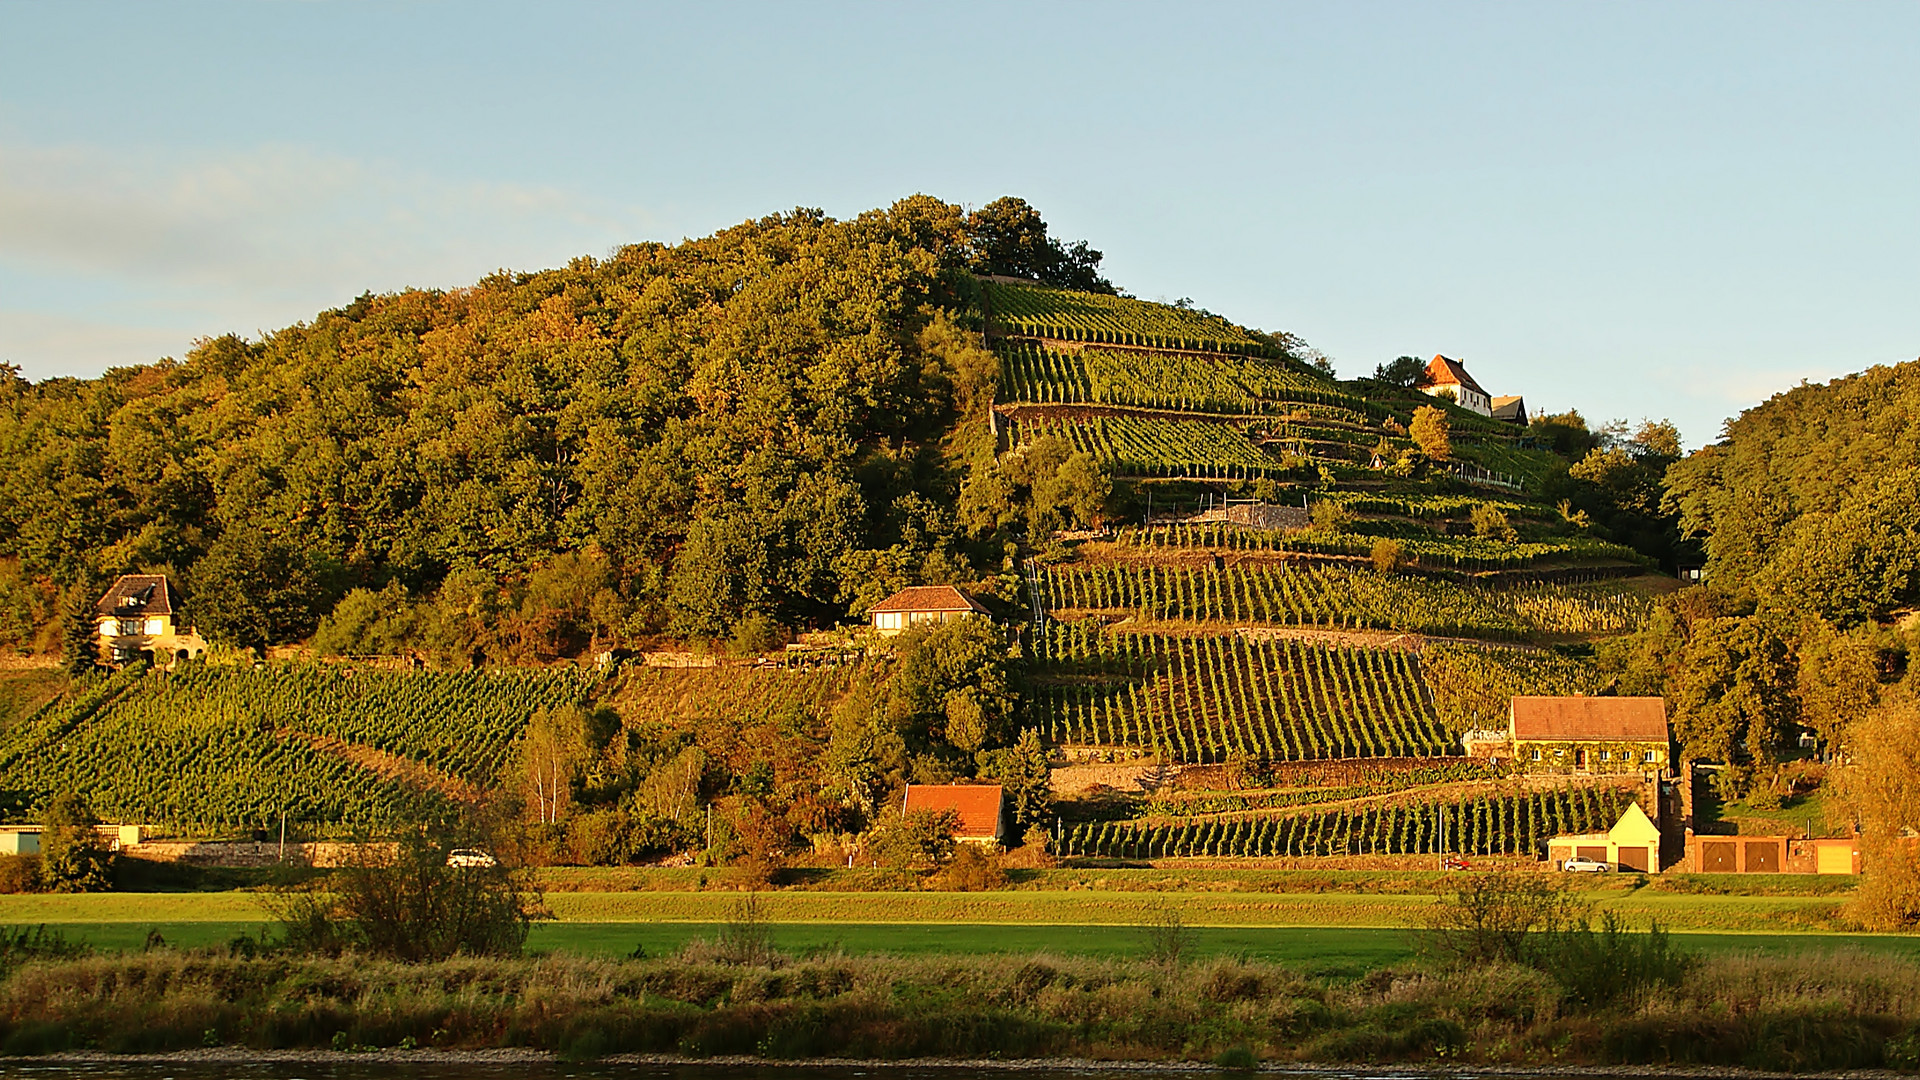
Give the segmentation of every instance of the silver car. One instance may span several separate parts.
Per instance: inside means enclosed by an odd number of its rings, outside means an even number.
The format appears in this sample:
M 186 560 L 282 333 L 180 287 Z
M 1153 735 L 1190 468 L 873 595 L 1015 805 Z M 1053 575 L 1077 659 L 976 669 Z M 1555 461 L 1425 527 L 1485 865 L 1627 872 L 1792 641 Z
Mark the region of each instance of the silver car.
M 1561 868 L 1565 872 L 1574 872 L 1604 873 L 1612 871 L 1613 867 L 1608 862 L 1577 856 L 1565 861 Z

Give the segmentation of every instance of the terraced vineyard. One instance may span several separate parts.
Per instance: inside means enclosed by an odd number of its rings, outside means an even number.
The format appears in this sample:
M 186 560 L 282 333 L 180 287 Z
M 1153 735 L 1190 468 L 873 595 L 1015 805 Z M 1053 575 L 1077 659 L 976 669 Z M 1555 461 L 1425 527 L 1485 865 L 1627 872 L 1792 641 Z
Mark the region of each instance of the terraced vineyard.
M 1280 475 L 1285 471 L 1276 460 L 1266 455 L 1232 424 L 1125 417 L 1097 416 L 1087 420 L 1069 420 L 1049 417 L 1021 421 L 1019 428 L 1021 439 L 1057 435 L 1111 467 L 1117 475 L 1129 477 L 1197 477 L 1233 479 Z
M 1434 634 L 1516 639 L 1538 632 L 1557 634 L 1624 631 L 1636 626 L 1649 607 L 1644 597 L 1605 587 L 1536 585 L 1499 590 L 1357 568 L 1318 565 L 1229 567 L 1221 570 L 1125 563 L 1067 564 L 1048 568 L 1043 577 L 1046 604 L 1052 610 L 1140 612 L 1151 618 L 1309 626 L 1334 629 L 1386 629 Z
M 65 789 L 86 791 L 96 812 L 111 820 L 217 826 L 266 823 L 285 811 L 291 820 L 336 825 L 376 825 L 417 818 L 443 802 L 348 761 L 319 752 L 301 734 L 331 737 L 405 758 L 471 782 L 490 783 L 505 759 L 512 741 L 535 710 L 582 701 L 589 681 L 580 674 L 379 672 L 322 667 L 188 668 L 170 675 L 140 675 L 136 669 L 105 680 L 0 737 L 0 776 L 35 803 Z
M 1606 560 L 1650 565 L 1652 561 L 1627 547 L 1583 536 L 1544 541 L 1508 543 L 1479 537 L 1397 536 L 1405 554 L 1423 567 L 1479 572 L 1524 569 L 1547 561 Z M 1367 558 L 1381 536 L 1317 529 L 1294 533 L 1252 530 L 1221 523 L 1129 527 L 1118 531 L 1117 543 L 1141 548 L 1199 548 L 1238 551 L 1267 551 Z
M 1088 347 L 1080 350 L 1050 349 L 1031 342 L 1009 342 L 998 349 L 1003 364 L 1002 401 L 1048 404 L 1095 404 L 1238 414 L 1268 413 L 1283 405 L 1309 404 L 1323 407 L 1322 418 L 1362 424 L 1379 408 L 1338 389 L 1328 380 L 1280 360 L 1229 354 L 1201 355 Z
M 1122 297 L 1052 288 L 1036 284 L 994 282 L 988 285 L 995 327 L 1022 335 L 1160 349 L 1182 349 L 1269 356 L 1277 351 L 1223 318 L 1198 311 Z
M 1469 855 L 1540 854 L 1548 837 L 1609 829 L 1632 798 L 1619 788 L 1569 787 L 1563 789 L 1416 804 L 1258 816 L 1221 817 L 1163 822 L 1090 822 L 1065 828 L 1056 843 L 1062 854 L 1133 859 L 1181 857 L 1247 857 L 1457 853 Z
M 1396 650 L 1321 647 L 1294 640 L 1251 640 L 1239 635 L 1182 637 L 1157 634 L 1106 633 L 1091 623 L 1051 623 L 1043 647 L 1052 679 L 1031 685 L 1033 714 L 1054 744 L 1142 748 L 1160 751 L 1178 762 L 1218 762 L 1235 753 L 1275 761 L 1329 758 L 1431 756 L 1450 752 L 1453 740 L 1433 715 L 1413 656 Z

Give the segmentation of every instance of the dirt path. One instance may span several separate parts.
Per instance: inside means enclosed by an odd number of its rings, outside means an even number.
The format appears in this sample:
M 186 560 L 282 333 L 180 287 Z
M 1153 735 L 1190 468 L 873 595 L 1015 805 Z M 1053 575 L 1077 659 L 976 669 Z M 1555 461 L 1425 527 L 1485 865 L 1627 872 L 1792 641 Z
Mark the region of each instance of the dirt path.
M 397 780 L 417 789 L 433 791 L 458 802 L 476 803 L 484 799 L 484 792 L 467 781 L 441 772 L 423 763 L 368 746 L 326 736 L 285 728 L 275 730 L 275 738 L 300 740 L 323 753 L 349 761 L 386 779 Z
M 1049 617 L 1062 620 L 1098 615 L 1128 615 L 1127 619 L 1111 625 L 1131 632 L 1159 634 L 1172 637 L 1213 636 L 1234 633 L 1256 640 L 1291 639 L 1330 645 L 1399 650 L 1418 654 L 1430 643 L 1455 643 L 1533 653 L 1550 651 L 1542 646 L 1507 641 L 1384 630 L 1354 629 L 1350 630 L 1290 625 L 1184 620 L 1142 620 L 1134 618 L 1131 609 L 1058 608 L 1049 610 Z

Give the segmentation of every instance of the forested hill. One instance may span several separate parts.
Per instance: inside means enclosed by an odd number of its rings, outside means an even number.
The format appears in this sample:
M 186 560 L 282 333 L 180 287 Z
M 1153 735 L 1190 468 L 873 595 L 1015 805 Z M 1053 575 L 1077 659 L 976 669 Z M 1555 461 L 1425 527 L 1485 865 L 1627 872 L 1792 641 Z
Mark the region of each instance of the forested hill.
M 801 209 L 675 245 L 639 244 L 541 273 L 499 274 L 466 288 L 369 296 L 253 342 L 230 336 L 201 341 L 184 359 L 115 369 L 94 380 L 0 378 L 0 546 L 5 637 L 45 648 L 59 588 L 78 606 L 115 573 L 163 569 L 182 583 L 203 631 L 252 646 L 306 637 L 343 596 L 364 587 L 340 618 L 358 648 L 427 640 L 448 657 L 530 660 L 577 651 L 595 636 L 710 635 L 844 619 L 866 592 L 919 580 L 979 581 L 1000 572 L 1032 485 L 1054 477 L 1022 475 L 972 501 L 972 528 L 954 512 L 968 458 L 993 452 L 987 416 L 999 363 L 957 324 L 975 304 L 976 271 L 1112 293 L 1096 272 L 1100 253 L 1051 239 L 1037 213 L 1015 198 L 972 212 L 918 195 L 846 222 Z
M 1746 411 L 1728 425 L 1725 438 L 1676 465 L 1667 476 L 1667 500 L 1685 526 L 1705 537 L 1709 578 L 1729 591 L 1751 593 L 1847 627 L 1920 604 L 1920 360 L 1866 371 L 1825 384 L 1805 384 Z

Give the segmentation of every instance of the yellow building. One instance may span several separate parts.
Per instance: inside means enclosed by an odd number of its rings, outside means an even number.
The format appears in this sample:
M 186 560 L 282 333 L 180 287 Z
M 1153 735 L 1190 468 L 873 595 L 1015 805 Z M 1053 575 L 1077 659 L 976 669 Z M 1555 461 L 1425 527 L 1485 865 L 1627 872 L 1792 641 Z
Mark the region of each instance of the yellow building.
M 1621 871 L 1658 872 L 1660 868 L 1660 830 L 1637 804 L 1631 804 L 1609 832 L 1555 836 L 1548 842 L 1548 858 L 1556 869 L 1562 868 L 1567 860 L 1578 857 L 1606 863 Z
M 1664 700 L 1658 697 L 1518 696 L 1511 699 L 1508 736 L 1515 765 L 1524 772 L 1647 773 L 1665 770 L 1670 760 L 1670 738 Z
M 889 636 L 900 633 L 913 626 L 950 621 L 975 615 L 988 615 L 987 609 L 952 585 L 911 587 L 900 590 L 869 609 L 873 627 L 882 634 Z
M 179 607 L 177 595 L 164 575 L 121 575 L 96 606 L 99 640 L 108 659 L 122 665 L 146 655 L 159 664 L 197 657 L 208 647 L 193 627 L 181 632 L 174 623 Z

